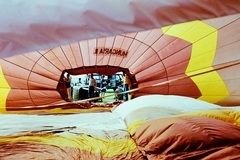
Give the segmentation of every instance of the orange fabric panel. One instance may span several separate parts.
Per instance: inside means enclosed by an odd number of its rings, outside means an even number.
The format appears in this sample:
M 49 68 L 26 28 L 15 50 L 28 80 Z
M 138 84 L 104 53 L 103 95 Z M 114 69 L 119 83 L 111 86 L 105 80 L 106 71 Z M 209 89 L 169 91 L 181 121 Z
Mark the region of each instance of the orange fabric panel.
M 165 118 L 149 121 L 145 123 L 138 128 L 134 134 L 133 138 L 137 144 L 140 151 L 150 159 L 165 159 L 169 158 L 190 159 L 218 159 L 220 154 L 222 158 L 230 158 L 227 156 L 231 156 L 236 159 L 240 158 L 239 154 L 240 150 L 240 129 L 239 127 L 223 121 L 210 118 L 194 116 L 190 116 L 188 117 Z
M 45 89 L 53 89 L 51 90 L 55 89 L 58 83 L 58 78 L 57 80 L 51 79 L 50 79 L 51 77 L 50 76 L 48 77 L 37 73 L 31 72 L 31 74 L 29 76 L 28 81 L 30 81 L 30 84 L 29 84 L 28 85 L 28 89 L 32 90 L 36 89 L 33 84 L 33 86 L 29 85 L 32 83 L 32 84 L 37 83 L 39 83 L 41 87 L 42 86 L 46 86 Z
M 174 53 L 172 52 L 169 53 L 168 51 L 169 49 L 172 50 L 174 49 L 172 48 L 166 47 L 168 46 L 172 46 L 172 44 L 177 38 L 172 36 L 166 35 L 165 34 L 161 36 L 152 46 L 154 49 L 155 50 L 156 50 L 161 60 L 162 58 L 162 60 L 168 57 Z M 184 42 L 181 42 L 181 43 L 186 45 L 190 43 L 187 43 L 182 40 L 179 40 Z M 165 50 L 165 47 L 169 48 L 168 49 L 168 50 Z
M 219 28 L 218 33 L 218 39 L 219 39 L 218 41 L 217 48 L 225 47 L 226 45 L 230 45 L 232 43 L 236 42 L 240 43 L 239 42 L 240 35 L 238 33 L 240 32 L 240 28 L 238 27 L 240 24 L 240 20 L 239 18 L 240 14 L 238 14 L 238 16 L 236 20 L 231 20 L 233 21 L 227 24 L 223 23 L 224 24 L 226 25 L 221 28 Z M 232 38 L 225 39 L 225 37 L 230 37 Z M 233 47 L 232 49 L 234 49 Z M 223 19 L 224 21 L 224 18 Z
M 136 74 L 141 71 L 146 69 L 151 65 L 158 63 L 160 60 L 159 56 L 158 56 L 154 50 L 151 49 L 153 48 L 149 48 L 145 50 L 143 54 L 138 57 L 132 64 L 129 68 L 129 69 L 133 71 L 132 72 Z
M 43 105 L 46 104 L 51 105 L 51 103 L 53 104 L 65 102 L 56 90 L 51 91 L 47 90 L 23 90 L 14 89 L 10 90 L 6 103 L 6 108 L 7 110 L 11 110 L 11 108 L 18 107 L 19 109 L 29 106 L 33 109 L 36 108 L 34 109 L 38 109 L 33 106 L 39 105 Z M 14 110 L 19 110 L 15 108 Z M 32 98 L 29 98 L 30 97 Z
M 61 46 L 61 48 L 64 54 L 67 54 L 67 59 L 69 62 L 71 66 L 71 68 L 77 68 L 78 67 L 76 59 L 76 56 L 75 55 L 79 52 L 74 53 L 71 47 L 71 45 L 63 45 L 65 46 Z
M 22 77 L 18 78 L 20 77 L 16 77 L 5 75 L 5 77 L 8 82 L 8 83 L 11 87 L 11 89 L 17 89 L 17 90 L 21 89 L 25 90 L 23 89 L 27 89 L 27 83 L 28 83 L 26 79 L 22 79 Z M 22 73 L 24 73 L 23 71 Z
M 190 55 L 191 53 L 191 48 L 192 50 L 191 45 L 193 45 L 189 42 L 183 40 L 179 38 L 173 37 L 172 38 L 168 38 L 168 39 L 172 40 L 167 42 L 168 44 L 163 48 L 157 52 L 158 54 L 161 58 L 163 60 L 167 59 L 172 56 L 172 57 L 176 55 L 177 54 L 179 54 L 179 52 L 188 52 L 186 53 Z M 185 57 L 183 54 L 182 58 Z M 178 60 L 177 58 L 176 56 L 176 60 Z M 189 58 L 189 56 L 186 57 Z M 190 48 L 187 48 L 188 47 Z M 185 51 L 182 51 L 183 50 Z
M 0 155 L 0 159 L 39 159 L 41 156 L 41 159 L 77 159 L 75 160 L 84 159 L 88 160 L 99 159 L 109 160 L 124 159 L 133 159 L 144 160 L 145 158 L 138 152 L 131 152 L 124 154 L 115 155 L 111 157 L 105 157 L 100 153 L 92 153 L 86 150 L 82 150 L 78 148 L 67 147 L 61 146 L 42 144 L 27 142 L 14 142 L 10 143 L 1 143 L 0 148 L 1 153 Z
M 49 58 L 54 65 L 55 61 L 58 61 L 56 62 L 61 64 L 57 66 L 59 67 L 58 68 L 62 70 L 66 69 L 67 68 L 71 68 L 71 65 L 68 59 L 65 54 L 61 48 L 62 47 L 58 47 L 51 49 L 51 51 L 46 53 L 47 56 L 48 56 L 47 54 L 51 54 Z
M 144 70 L 143 70 L 137 74 L 135 75 L 137 80 L 139 84 L 140 85 L 145 82 L 145 83 L 155 80 L 159 80 L 160 82 L 162 78 L 163 79 L 167 78 L 167 75 L 165 71 L 165 67 L 163 66 L 162 62 L 158 62 L 160 63 L 154 64 L 151 66 L 150 66 Z M 159 72 L 156 71 L 158 70 Z
M 123 62 L 127 62 L 125 64 L 123 63 L 121 64 L 125 65 L 126 68 L 131 68 L 132 66 L 140 56 L 144 54 L 144 52 L 150 47 L 146 45 L 141 42 L 134 40 L 129 49 L 129 55 L 126 60 L 125 58 L 123 61 Z
M 50 51 L 48 48 L 48 50 L 38 51 L 30 52 L 23 55 L 34 62 L 38 61 L 39 57 L 40 59 L 42 55 L 43 54 L 49 51 Z
M 239 52 L 240 48 L 240 35 L 237 33 L 240 33 L 240 30 L 238 26 L 240 25 L 240 20 L 239 18 L 240 14 L 237 15 L 239 16 L 229 16 L 222 19 L 225 20 L 225 24 L 221 21 L 225 26 L 224 26 L 218 30 L 218 41 L 216 53 L 213 64 L 213 68 L 218 69 L 219 67 L 223 67 L 223 69 L 218 70 L 219 75 L 220 75 L 228 89 L 230 96 L 226 98 L 218 103 L 220 105 L 227 105 L 229 104 L 234 105 L 238 105 L 240 104 L 238 98 L 236 98 L 240 96 L 240 88 L 235 86 L 239 86 L 240 82 L 240 74 L 236 74 L 240 69 L 240 61 L 239 63 L 240 56 Z M 227 24 L 227 23 L 230 18 L 232 22 Z M 225 38 L 227 37 L 232 37 L 230 38 Z M 238 63 L 238 65 L 235 64 Z
M 27 80 L 28 76 L 31 72 L 31 71 L 24 68 L 20 67 L 19 66 L 12 63 L 10 63 L 4 60 L 2 60 L 0 61 L 2 68 L 2 70 L 5 76 L 5 77 L 11 87 L 11 83 L 12 81 L 10 80 L 17 80 L 17 79 L 26 81 Z M 25 86 L 19 86 L 22 88 L 28 88 Z M 28 82 L 24 82 L 26 83 Z
M 18 55 L 16 59 L 16 56 L 5 58 L 7 59 L 3 59 L 7 62 L 3 62 L 2 60 L 1 64 L 9 63 L 9 65 L 14 65 L 15 67 L 19 67 L 27 70 L 31 70 L 33 65 L 37 62 L 35 61 L 30 59 L 23 54 L 22 55 Z
M 51 50 L 50 50 L 46 53 L 44 53 L 44 57 L 48 60 L 50 60 L 48 61 L 56 66 L 56 69 L 60 70 L 64 70 L 66 66 L 67 67 L 69 65 L 64 56 L 61 50 L 59 49 L 61 48 L 55 48 Z
M 89 39 L 91 40 L 87 40 L 87 44 L 89 46 L 87 46 L 88 48 L 84 50 L 83 50 L 82 54 L 83 52 L 83 56 L 84 58 L 87 54 L 89 57 L 89 62 L 86 61 L 85 66 L 96 66 L 97 64 L 97 58 L 95 54 L 93 54 L 94 52 L 94 48 L 96 45 L 96 39 Z M 73 66 L 72 68 L 74 68 Z
M 58 67 L 50 64 L 46 65 L 44 65 L 44 64 L 40 62 L 40 64 L 35 64 L 33 68 L 32 67 L 32 72 L 36 74 L 36 73 L 49 79 L 57 81 L 59 80 L 59 74 L 60 76 L 62 72 L 57 68 Z

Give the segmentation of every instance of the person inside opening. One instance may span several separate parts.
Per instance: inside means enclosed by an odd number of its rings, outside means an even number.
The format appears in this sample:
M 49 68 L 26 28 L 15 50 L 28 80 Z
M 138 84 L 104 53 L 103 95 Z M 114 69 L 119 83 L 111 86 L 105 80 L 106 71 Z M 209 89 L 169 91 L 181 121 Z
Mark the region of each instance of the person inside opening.
M 65 82 L 67 90 L 68 100 L 72 101 L 71 92 L 71 84 L 70 86 L 71 81 L 71 77 L 69 73 L 68 72 L 66 77 L 64 76 L 63 78 Z
M 121 92 L 124 92 L 124 89 L 121 84 L 120 87 L 119 85 L 115 91 L 115 97 L 116 101 L 121 100 L 123 100 L 123 96 L 125 95 L 121 94 Z
M 80 77 L 78 82 L 76 82 L 77 87 L 78 86 L 82 86 L 81 78 Z
M 93 76 L 93 74 L 91 74 L 89 81 L 89 91 L 88 89 L 89 98 L 93 98 L 94 96 L 94 92 L 96 85 L 96 81 Z M 94 101 L 89 101 L 92 102 Z
M 107 80 L 103 78 L 106 76 L 102 75 L 101 84 L 101 95 L 102 97 L 105 96 L 105 95 L 107 88 L 106 89 L 107 85 Z

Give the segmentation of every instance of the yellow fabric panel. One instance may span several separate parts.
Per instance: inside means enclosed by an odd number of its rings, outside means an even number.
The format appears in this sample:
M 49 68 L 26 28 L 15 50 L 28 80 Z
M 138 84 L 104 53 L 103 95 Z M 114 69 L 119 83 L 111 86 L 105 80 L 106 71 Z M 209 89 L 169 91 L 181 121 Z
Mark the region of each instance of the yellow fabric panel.
M 172 116 L 171 117 L 191 116 L 200 116 L 217 119 L 220 120 L 236 125 L 240 127 L 240 111 L 234 110 L 204 110 L 206 111 L 191 112 L 183 114 Z M 130 135 L 134 135 L 133 134 L 137 129 L 139 127 L 147 121 L 143 120 L 139 120 L 139 121 L 134 122 L 128 125 L 128 130 L 130 134 Z M 162 118 L 158 118 L 156 119 L 160 119 Z M 165 118 L 167 117 L 162 117 Z
M 207 30 L 209 27 L 209 33 L 212 33 L 211 34 L 207 36 L 193 44 L 192 53 L 191 57 L 186 73 L 189 76 L 200 73 L 205 73 L 203 72 L 208 71 L 215 70 L 211 67 L 215 56 L 217 39 L 217 32 L 212 32 L 211 27 L 203 26 L 200 25 L 199 27 L 203 27 L 202 30 Z M 198 99 L 206 101 L 213 103 L 215 103 L 229 96 L 229 93 L 227 88 L 225 84 L 222 80 L 218 73 L 215 71 L 211 72 L 192 77 L 190 78 L 193 80 L 200 90 L 202 94 L 202 96 L 198 98 Z
M 229 93 L 227 88 L 225 84 L 221 79 L 221 78 L 217 72 L 215 70 L 214 72 L 210 72 L 203 75 L 192 77 L 192 79 L 197 85 L 200 90 L 202 94 L 202 96 L 197 99 L 203 100 L 208 102 L 213 103 L 217 102 L 229 96 Z
M 9 92 L 10 91 L 10 87 L 3 74 L 1 64 L 0 66 L 0 83 L 1 81 L 0 86 L 0 113 L 5 112 L 6 112 L 6 107 L 5 109 L 6 104 L 6 100 Z
M 127 126 L 129 134 L 132 135 L 133 135 L 134 131 L 135 132 L 137 128 L 146 122 L 146 120 L 139 120 L 141 121 L 137 121 L 132 123 Z
M 52 145 L 64 147 L 78 148 L 79 149 L 88 151 L 92 153 L 100 153 L 105 157 L 111 157 L 115 155 L 124 154 L 131 152 L 135 152 L 139 150 L 138 149 L 135 143 L 132 138 L 115 140 L 105 139 L 94 138 L 83 134 L 84 135 L 76 136 L 67 136 L 47 134 L 34 134 L 30 133 L 28 134 L 12 136 L 8 136 L 1 138 L 0 139 L 0 143 L 9 142 L 13 143 L 16 142 L 29 142 L 33 143 L 42 144 Z
M 202 95 L 198 99 L 210 102 L 215 103 L 229 96 L 228 90 L 225 84 L 219 75 L 212 66 L 214 60 L 216 49 L 218 34 L 218 30 L 207 24 L 201 21 L 194 21 L 190 22 L 184 23 L 174 25 L 170 27 L 163 27 L 162 29 L 164 34 L 165 34 L 177 37 L 189 42 L 192 43 L 192 51 L 190 60 L 187 68 L 185 72 L 194 82 L 198 87 Z M 191 77 L 192 76 L 199 73 L 202 75 Z M 211 71 L 211 73 L 203 73 L 207 71 Z
M 162 32 L 165 34 L 181 38 L 181 37 L 183 34 L 184 33 L 188 31 L 189 31 L 190 27 L 191 28 L 199 22 L 197 21 L 190 21 L 192 22 L 188 22 L 174 25 L 170 26 L 162 27 Z
M 72 108 L 66 109 L 59 108 L 51 109 L 42 109 L 30 110 L 14 111 L 1 112 L 2 110 L 1 111 L 2 106 L 1 108 L 0 106 L 0 114 L 63 114 L 67 113 L 65 114 L 72 113 L 85 113 L 102 112 L 110 112 L 112 108 L 96 107 L 85 109 L 86 108 L 82 109 L 80 108 L 78 109 L 70 109 Z
M 231 123 L 232 124 L 236 125 L 240 127 L 240 111 L 234 110 L 208 110 L 204 111 L 194 112 L 178 115 L 176 116 L 202 116 L 210 118 L 212 118 L 220 120 Z
M 209 37 L 207 36 L 212 36 L 212 35 L 214 32 L 217 33 L 217 29 L 216 29 L 209 25 L 201 21 L 192 21 L 196 23 L 193 25 L 191 23 L 187 24 L 193 26 L 183 34 L 178 37 L 181 38 L 193 44 L 194 46 L 196 42 L 203 41 L 199 43 L 204 44 L 204 43 L 206 44 L 213 49 L 216 48 L 216 45 L 212 46 L 217 42 L 217 39 L 215 39 L 209 38 L 213 40 L 214 41 L 210 44 L 204 39 Z M 209 48 L 206 46 L 201 46 L 201 48 L 200 52 L 204 53 L 204 49 L 205 50 Z M 181 25 L 180 23 L 179 25 Z
M 201 39 L 198 41 L 192 44 L 192 52 L 190 61 L 188 67 L 186 71 L 186 74 L 193 74 L 190 72 L 194 72 L 194 74 L 198 73 L 202 73 L 201 69 L 210 68 L 208 69 L 213 70 L 213 68 L 211 67 L 214 60 L 216 49 L 217 32 L 209 33 L 211 34 L 206 37 L 203 37 L 203 39 Z M 202 37 L 200 37 L 198 38 L 202 38 Z

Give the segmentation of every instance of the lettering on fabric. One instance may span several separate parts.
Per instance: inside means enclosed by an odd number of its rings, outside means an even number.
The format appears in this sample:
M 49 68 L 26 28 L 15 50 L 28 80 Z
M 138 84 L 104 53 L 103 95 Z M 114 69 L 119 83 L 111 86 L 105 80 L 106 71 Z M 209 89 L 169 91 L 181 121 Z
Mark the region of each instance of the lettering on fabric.
M 128 51 L 126 50 L 121 49 L 117 48 L 110 48 L 98 47 L 100 48 L 95 48 L 95 50 L 94 54 L 101 55 L 113 55 L 117 56 L 126 57 L 128 55 Z

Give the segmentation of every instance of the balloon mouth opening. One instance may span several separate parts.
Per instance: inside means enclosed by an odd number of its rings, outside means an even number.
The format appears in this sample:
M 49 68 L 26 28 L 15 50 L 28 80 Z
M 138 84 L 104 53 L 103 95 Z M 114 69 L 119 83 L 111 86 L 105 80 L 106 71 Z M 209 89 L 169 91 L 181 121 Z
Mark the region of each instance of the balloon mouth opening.
M 57 86 L 57 90 L 64 101 L 69 102 L 73 101 L 72 96 L 70 99 L 67 90 L 66 84 L 64 80 L 64 77 L 66 77 L 66 74 L 70 74 L 72 76 L 85 76 L 85 78 L 92 73 L 94 73 L 94 75 L 99 77 L 101 78 L 103 74 L 106 78 L 112 77 L 110 76 L 115 75 L 121 74 L 121 75 L 125 74 L 129 77 L 132 88 L 136 88 L 138 87 L 136 79 L 134 74 L 129 71 L 129 69 L 113 66 L 91 66 L 87 67 L 82 67 L 71 69 L 63 70 L 61 75 L 60 76 L 59 81 Z M 84 84 L 82 84 L 85 89 L 87 89 L 88 85 L 89 84 L 85 82 L 81 82 Z M 124 85 L 121 83 L 117 83 L 113 85 L 113 87 L 115 86 L 115 90 L 118 86 L 116 85 Z M 123 78 L 125 77 L 120 77 L 117 79 L 123 81 Z M 84 99 L 85 99 L 89 98 L 85 95 Z M 98 86 L 99 88 L 102 87 L 98 84 L 97 88 Z M 76 82 L 72 84 L 75 86 L 76 84 Z M 81 100 L 82 100 L 82 98 L 78 99 Z M 113 89 L 114 91 L 114 88 L 112 88 Z

